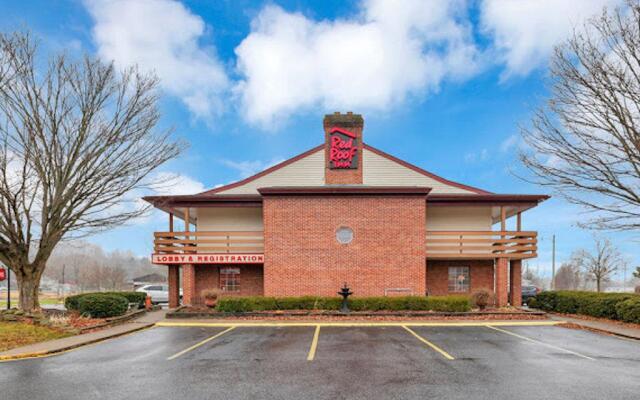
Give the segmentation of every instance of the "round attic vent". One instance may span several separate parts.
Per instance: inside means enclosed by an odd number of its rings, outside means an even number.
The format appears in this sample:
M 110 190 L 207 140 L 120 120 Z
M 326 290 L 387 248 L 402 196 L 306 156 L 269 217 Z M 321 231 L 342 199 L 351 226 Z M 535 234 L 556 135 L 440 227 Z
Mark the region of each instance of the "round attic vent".
M 354 234 L 352 229 L 348 227 L 341 227 L 336 230 L 336 238 L 339 243 L 344 244 L 349 244 L 353 239 Z

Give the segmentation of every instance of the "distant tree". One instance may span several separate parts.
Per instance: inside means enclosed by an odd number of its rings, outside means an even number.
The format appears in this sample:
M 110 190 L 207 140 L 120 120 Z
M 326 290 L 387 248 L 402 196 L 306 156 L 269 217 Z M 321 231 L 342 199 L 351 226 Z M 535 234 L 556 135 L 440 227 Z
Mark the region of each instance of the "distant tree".
M 636 267 L 635 271 L 632 272 L 633 276 L 638 279 L 640 279 L 640 266 Z
M 139 73 L 134 67 L 118 73 L 113 66 L 87 56 L 81 61 L 70 60 L 65 54 L 58 54 L 43 64 L 39 58 L 36 44 L 28 33 L 0 34 L 0 260 L 14 272 L 19 286 L 19 306 L 27 312 L 39 308 L 38 293 L 41 278 L 48 260 L 56 246 L 64 238 L 85 235 L 119 225 L 143 214 L 147 208 L 137 206 L 137 195 L 127 206 L 125 197 L 151 184 L 150 174 L 161 165 L 179 154 L 183 146 L 171 140 L 168 131 L 156 132 L 156 126 L 159 119 L 157 78 Z
M 584 279 L 583 264 L 582 266 L 583 259 L 580 253 L 573 253 L 570 260 L 562 264 L 558 270 L 555 277 L 555 283 L 554 288 L 558 289 L 573 290 L 580 289 L 583 285 Z
M 640 228 L 640 2 L 633 0 L 624 10 L 606 11 L 601 15 L 588 21 L 583 29 L 577 30 L 567 42 L 557 47 L 550 61 L 550 98 L 546 105 L 537 110 L 529 128 L 523 126 L 521 134 L 528 147 L 521 151 L 520 159 L 533 175 L 529 180 L 551 188 L 570 202 L 580 205 L 593 213 L 593 218 L 580 222 L 580 226 L 595 229 L 632 230 Z
M 576 253 L 579 258 L 582 265 L 587 276 L 595 281 L 596 285 L 596 289 L 599 293 L 602 288 L 602 284 L 609 281 L 613 274 L 618 271 L 625 261 L 618 249 L 607 239 L 595 238 L 595 252 L 593 253 L 583 250 Z
M 522 279 L 540 288 L 544 286 L 543 283 L 544 283 L 542 278 L 538 273 L 537 271 L 532 269 L 528 264 L 529 263 L 525 263 L 522 275 Z

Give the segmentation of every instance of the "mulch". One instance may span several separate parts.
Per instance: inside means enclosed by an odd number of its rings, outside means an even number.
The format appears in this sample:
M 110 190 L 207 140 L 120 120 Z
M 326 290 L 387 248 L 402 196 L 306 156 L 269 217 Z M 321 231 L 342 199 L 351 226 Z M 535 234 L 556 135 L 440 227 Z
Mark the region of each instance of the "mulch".
M 207 308 L 199 307 L 183 307 L 167 314 L 167 319 L 227 319 L 253 321 L 262 320 L 282 321 L 289 320 L 332 321 L 343 321 L 347 319 L 351 321 L 391 321 L 414 320 L 451 320 L 455 321 L 476 320 L 547 320 L 546 313 L 525 311 L 514 309 L 495 309 L 483 311 L 461 312 L 404 311 L 379 311 L 353 312 L 346 314 L 342 314 L 336 311 L 304 310 L 261 311 L 240 313 L 231 313 L 217 312 Z

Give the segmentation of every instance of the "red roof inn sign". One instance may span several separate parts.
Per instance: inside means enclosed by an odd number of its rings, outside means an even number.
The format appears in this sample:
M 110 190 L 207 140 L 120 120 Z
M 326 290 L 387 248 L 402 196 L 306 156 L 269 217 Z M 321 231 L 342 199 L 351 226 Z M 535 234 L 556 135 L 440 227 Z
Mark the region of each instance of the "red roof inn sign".
M 358 165 L 357 142 L 356 135 L 350 131 L 337 127 L 333 127 L 329 133 L 330 137 L 329 160 L 331 169 L 356 169 Z
M 152 254 L 152 263 L 165 265 L 168 264 L 262 264 L 264 261 L 264 254 L 219 254 L 208 254 L 200 253 L 198 254 Z

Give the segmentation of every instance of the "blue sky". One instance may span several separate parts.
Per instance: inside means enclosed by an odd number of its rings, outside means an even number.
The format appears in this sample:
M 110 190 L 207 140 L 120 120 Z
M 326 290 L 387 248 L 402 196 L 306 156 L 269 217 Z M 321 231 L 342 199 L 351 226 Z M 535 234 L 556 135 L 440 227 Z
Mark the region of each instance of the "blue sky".
M 519 2 L 497 0 L 388 2 L 383 0 L 357 1 L 189 1 L 157 0 L 127 1 L 37 0 L 0 3 L 2 31 L 29 28 L 40 40 L 45 53 L 64 50 L 75 56 L 87 52 L 123 67 L 135 63 L 144 69 L 153 69 L 162 78 L 162 128 L 175 127 L 175 135 L 190 142 L 190 149 L 179 159 L 164 165 L 162 173 L 178 175 L 170 193 L 194 192 L 233 181 L 313 147 L 322 141 L 322 115 L 335 111 L 355 111 L 365 116 L 365 141 L 371 145 L 449 179 L 501 193 L 545 193 L 543 189 L 522 182 L 511 171 L 522 171 L 516 157 L 519 145 L 518 125 L 526 125 L 533 108 L 546 98 L 547 59 L 554 45 L 561 41 L 589 15 L 621 2 L 617 0 L 584 0 L 576 11 L 575 2 L 558 0 Z M 557 235 L 559 263 L 575 248 L 591 246 L 592 233 L 575 227 L 581 211 L 556 197 L 524 215 L 524 228 L 540 231 L 540 257 L 530 263 L 544 274 L 550 271 L 552 233 Z M 151 252 L 152 231 L 166 229 L 166 219 L 156 214 L 147 218 L 89 239 L 109 249 L 129 249 L 142 256 Z M 632 265 L 640 264 L 634 234 L 607 233 L 628 257 Z

